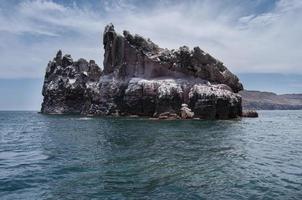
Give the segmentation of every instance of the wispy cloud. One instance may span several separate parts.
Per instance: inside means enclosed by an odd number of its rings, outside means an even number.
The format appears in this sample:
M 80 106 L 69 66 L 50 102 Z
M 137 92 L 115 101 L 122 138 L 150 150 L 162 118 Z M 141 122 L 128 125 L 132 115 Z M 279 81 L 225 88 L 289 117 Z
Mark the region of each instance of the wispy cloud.
M 121 0 L 91 2 L 82 4 L 76 2 L 69 4 L 62 4 L 49 0 L 26 0 L 10 6 L 8 10 L 0 3 L 0 77 L 42 77 L 48 60 L 55 54 L 56 50 L 60 48 L 77 58 L 82 57 L 89 59 L 95 59 L 99 65 L 102 65 L 102 55 L 101 34 L 105 25 L 110 22 L 114 23 L 118 31 L 127 29 L 134 33 L 138 33 L 150 38 L 163 47 L 176 48 L 181 45 L 198 46 L 211 53 L 226 64 L 233 72 L 265 72 L 302 73 L 300 62 L 302 51 L 299 47 L 302 29 L 302 2 L 298 0 L 279 0 L 272 4 L 269 9 L 260 12 L 256 5 L 262 1 L 240 1 L 236 0 L 216 1 L 205 0 L 201 1 L 176 1 L 163 0 L 155 2 L 151 1 Z

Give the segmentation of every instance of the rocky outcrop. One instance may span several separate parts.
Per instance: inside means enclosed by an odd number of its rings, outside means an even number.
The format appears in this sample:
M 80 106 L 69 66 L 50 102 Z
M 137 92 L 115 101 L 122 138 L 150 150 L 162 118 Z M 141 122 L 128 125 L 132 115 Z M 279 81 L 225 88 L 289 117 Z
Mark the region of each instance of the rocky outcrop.
M 187 104 L 182 104 L 180 111 L 181 118 L 184 119 L 192 119 L 194 117 L 194 113 L 192 112 L 190 108 L 189 109 Z
M 42 93 L 44 97 L 41 110 L 42 113 L 57 114 L 81 114 L 87 102 L 87 97 L 89 94 L 90 90 L 89 90 L 92 85 L 96 85 L 101 75 L 101 69 L 97 66 L 93 60 L 88 62 L 84 59 L 80 59 L 74 62 L 70 55 L 64 55 L 62 58 L 62 53 L 60 49 L 55 58 L 51 61 L 48 64 L 46 71 Z
M 175 50 L 171 50 L 160 48 L 149 39 L 145 39 L 138 35 L 133 35 L 126 31 L 121 35 L 116 33 L 112 24 L 106 26 L 103 36 L 104 56 L 104 68 L 102 72 L 93 61 L 87 62 L 83 58 L 74 63 L 69 55 L 62 56 L 61 50 L 48 66 L 46 72 L 43 90 L 44 101 L 41 108 L 42 113 L 77 113 L 89 115 L 134 115 L 165 118 L 192 118 L 223 119 L 234 118 L 241 115 L 241 97 L 236 93 L 244 88 L 237 77 L 233 74 L 219 61 L 197 47 L 192 50 L 185 46 Z
M 163 112 L 165 113 L 161 113 L 158 117 L 158 119 L 165 120 L 172 120 L 181 119 L 178 114 L 171 112 L 173 113 L 169 112 Z
M 235 93 L 243 89 L 243 87 L 236 76 L 229 71 L 222 63 L 203 51 L 198 47 L 196 47 L 192 50 L 185 46 L 181 47 L 177 50 L 171 50 L 160 48 L 149 39 L 145 39 L 138 35 L 131 35 L 128 31 L 124 31 L 122 36 L 116 33 L 112 24 L 105 27 L 103 42 L 105 51 L 104 60 L 104 73 L 109 74 L 114 72 L 119 78 L 132 77 L 139 77 L 148 79 L 166 76 L 176 78 L 190 77 L 191 78 L 199 78 L 217 84 L 224 84 L 230 87 Z
M 254 110 L 246 110 L 248 111 L 243 111 L 242 113 L 242 117 L 253 118 L 257 118 L 258 117 L 258 113 Z

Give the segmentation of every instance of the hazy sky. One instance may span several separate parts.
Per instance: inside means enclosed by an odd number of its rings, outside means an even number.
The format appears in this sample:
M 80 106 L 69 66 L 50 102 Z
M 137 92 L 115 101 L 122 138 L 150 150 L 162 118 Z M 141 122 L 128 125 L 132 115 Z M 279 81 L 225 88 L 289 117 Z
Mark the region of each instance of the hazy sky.
M 55 54 L 58 49 L 62 49 L 64 53 L 71 54 L 74 59 L 80 58 L 93 59 L 101 66 L 103 58 L 102 33 L 105 25 L 111 22 L 115 25 L 117 31 L 121 32 L 125 29 L 133 33 L 137 33 L 150 38 L 162 47 L 177 48 L 183 44 L 192 47 L 199 46 L 223 62 L 233 72 L 237 74 L 262 73 L 273 73 L 302 75 L 301 59 L 302 55 L 302 0 L 296 0 L 169 0 L 111 0 L 6 0 L 0 0 L 0 79 L 39 79 L 43 78 L 47 63 Z M 301 78 L 297 80 L 294 87 L 295 92 L 302 92 Z M 246 83 L 253 88 L 253 81 Z M 0 88 L 6 88 L 3 84 Z M 273 90 L 278 91 L 277 86 Z

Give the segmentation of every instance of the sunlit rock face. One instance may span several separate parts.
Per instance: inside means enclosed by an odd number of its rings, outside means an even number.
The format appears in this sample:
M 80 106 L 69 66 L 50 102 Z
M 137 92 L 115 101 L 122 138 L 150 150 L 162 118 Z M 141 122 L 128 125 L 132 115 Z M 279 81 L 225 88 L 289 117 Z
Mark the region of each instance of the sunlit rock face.
M 43 93 L 44 98 L 41 111 L 45 113 L 76 113 L 90 115 L 135 115 L 157 117 L 164 113 L 171 113 L 181 117 L 182 105 L 186 104 L 188 110 L 192 110 L 192 118 L 221 119 L 234 118 L 241 115 L 241 97 L 236 93 L 244 88 L 237 77 L 233 74 L 219 61 L 197 47 L 192 50 L 185 46 L 175 50 L 171 50 L 160 48 L 150 40 L 137 35 L 131 35 L 127 30 L 121 35 L 115 32 L 113 24 L 108 24 L 105 28 L 103 36 L 104 56 L 103 71 L 92 61 L 88 62 L 83 59 L 74 62 L 69 55 L 63 56 L 60 50 L 57 55 L 48 65 L 46 72 Z

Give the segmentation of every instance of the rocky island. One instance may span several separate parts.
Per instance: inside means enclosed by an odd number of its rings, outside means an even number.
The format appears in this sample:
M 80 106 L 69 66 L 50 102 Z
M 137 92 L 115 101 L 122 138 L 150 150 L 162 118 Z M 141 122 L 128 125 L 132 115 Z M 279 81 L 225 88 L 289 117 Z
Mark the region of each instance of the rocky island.
M 105 27 L 103 35 L 103 44 L 105 51 L 104 55 L 103 70 L 92 60 L 88 62 L 84 59 L 73 61 L 70 55 L 64 55 L 59 51 L 53 60 L 49 62 L 46 71 L 42 93 L 44 97 L 42 105 L 41 112 L 47 114 L 75 114 L 99 116 L 111 115 L 116 116 L 128 116 L 132 115 L 161 118 L 161 119 L 174 118 L 228 119 L 242 116 L 241 96 L 237 93 L 244 89 L 238 78 L 225 67 L 223 63 L 197 47 L 192 50 L 185 46 L 181 47 L 177 50 L 170 50 L 161 48 L 150 40 L 137 35 L 133 35 L 126 31 L 121 35 L 115 32 L 114 25 L 110 24 Z

